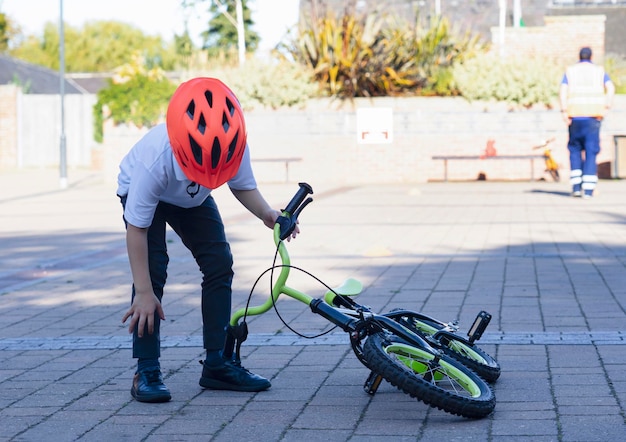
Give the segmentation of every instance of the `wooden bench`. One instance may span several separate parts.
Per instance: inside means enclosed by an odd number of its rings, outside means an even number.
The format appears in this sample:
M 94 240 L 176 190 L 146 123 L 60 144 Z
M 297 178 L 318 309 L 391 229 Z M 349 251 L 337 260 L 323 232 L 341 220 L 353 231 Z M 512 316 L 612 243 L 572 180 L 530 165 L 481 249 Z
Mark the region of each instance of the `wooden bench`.
M 296 157 L 279 157 L 277 158 L 262 158 L 252 159 L 252 162 L 278 163 L 284 163 L 285 169 L 285 182 L 289 182 L 289 164 L 293 162 L 298 162 L 302 160 L 302 158 Z
M 492 156 L 476 155 L 438 155 L 431 158 L 434 160 L 443 160 L 444 164 L 444 181 L 448 181 L 448 161 L 453 160 L 483 160 L 487 161 L 494 160 L 530 160 L 530 180 L 534 182 L 534 160 L 538 159 L 545 160 L 545 155 L 496 155 Z

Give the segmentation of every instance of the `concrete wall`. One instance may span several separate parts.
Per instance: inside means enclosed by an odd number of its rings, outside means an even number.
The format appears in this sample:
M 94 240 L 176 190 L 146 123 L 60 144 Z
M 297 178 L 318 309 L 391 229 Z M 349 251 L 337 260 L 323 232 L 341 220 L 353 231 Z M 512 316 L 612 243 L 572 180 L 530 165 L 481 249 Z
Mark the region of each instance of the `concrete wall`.
M 434 155 L 480 155 L 491 138 L 499 155 L 524 155 L 541 153 L 531 148 L 548 137 L 557 138 L 553 154 L 562 167 L 562 176 L 569 175 L 566 128 L 558 111 L 542 109 L 511 111 L 503 104 L 469 103 L 460 98 L 418 98 L 394 98 L 360 99 L 342 106 L 328 100 L 311 101 L 305 110 L 253 111 L 246 113 L 250 147 L 258 182 L 280 182 L 285 180 L 285 165 L 281 162 L 272 163 L 254 161 L 260 159 L 295 157 L 302 159 L 289 165 L 289 180 L 294 181 L 326 182 L 341 185 L 368 183 L 417 183 L 444 179 L 443 162 L 430 159 Z M 530 162 L 526 160 L 501 161 L 455 161 L 449 163 L 449 180 L 474 180 L 482 172 L 489 180 L 524 180 L 530 178 Z M 360 144 L 358 131 L 357 108 L 391 108 L 393 113 L 393 143 Z M 103 171 L 106 181 L 115 182 L 119 160 L 147 130 L 130 127 L 106 125 L 103 150 L 111 157 Z M 602 125 L 602 150 L 598 158 L 604 170 L 611 170 L 614 153 L 613 134 L 626 134 L 626 96 L 618 96 L 613 110 Z M 535 161 L 535 179 L 545 176 L 542 161 Z

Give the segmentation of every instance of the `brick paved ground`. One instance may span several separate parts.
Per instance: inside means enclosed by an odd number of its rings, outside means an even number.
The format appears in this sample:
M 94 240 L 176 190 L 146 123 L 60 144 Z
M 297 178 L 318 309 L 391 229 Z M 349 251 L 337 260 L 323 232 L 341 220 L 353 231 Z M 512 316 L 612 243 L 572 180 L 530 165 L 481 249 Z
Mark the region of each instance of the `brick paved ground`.
M 345 336 L 337 331 L 316 340 L 301 339 L 283 326 L 273 312 L 249 321 L 251 335 L 243 349 L 245 366 L 272 379 L 272 389 L 258 394 L 204 391 L 198 386 L 202 358 L 197 267 L 175 236 L 170 239 L 171 262 L 166 296 L 162 368 L 174 400 L 166 404 L 141 404 L 130 399 L 129 388 L 134 368 L 128 334 L 120 320 L 129 303 L 129 278 L 119 206 L 112 189 L 87 172 L 70 171 L 70 188 L 60 191 L 56 171 L 3 172 L 0 181 L 0 440 L 31 441 L 171 440 L 318 441 L 428 441 L 440 439 L 472 441 L 614 441 L 626 439 L 626 204 L 626 182 L 601 181 L 595 200 L 570 199 L 567 183 L 508 183 L 486 182 L 332 188 L 311 179 L 316 201 L 303 212 L 301 236 L 289 245 L 293 262 L 334 286 L 350 275 L 362 280 L 366 287 L 360 301 L 382 311 L 401 306 L 421 310 L 445 320 L 459 319 L 465 329 L 481 308 L 492 312 L 494 320 L 481 342 L 502 364 L 502 377 L 494 386 L 498 402 L 494 414 L 474 422 L 431 409 L 385 384 L 373 398 L 361 389 L 368 372 L 352 355 Z M 255 279 L 272 261 L 273 245 L 269 231 L 245 212 L 226 191 L 215 193 L 221 206 L 236 260 L 235 306 L 242 306 Z M 313 334 L 325 328 L 325 323 L 296 302 L 285 300 L 279 304 L 281 316 L 300 332 Z M 296 191 L 296 184 L 262 185 L 262 192 L 279 207 Z M 313 280 L 296 274 L 293 284 L 317 294 L 323 291 Z M 268 284 L 261 283 L 253 300 L 260 302 Z

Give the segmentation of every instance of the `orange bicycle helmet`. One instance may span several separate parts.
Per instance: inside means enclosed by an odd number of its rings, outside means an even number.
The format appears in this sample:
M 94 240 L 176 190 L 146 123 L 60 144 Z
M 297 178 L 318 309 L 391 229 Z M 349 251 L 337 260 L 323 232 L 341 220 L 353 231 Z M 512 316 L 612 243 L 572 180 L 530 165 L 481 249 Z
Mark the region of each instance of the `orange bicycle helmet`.
M 246 145 L 247 136 L 243 112 L 235 95 L 223 82 L 214 78 L 195 78 L 181 84 L 174 93 L 168 106 L 166 118 L 167 132 L 175 157 L 188 179 L 210 189 L 215 189 L 235 176 L 239 168 Z

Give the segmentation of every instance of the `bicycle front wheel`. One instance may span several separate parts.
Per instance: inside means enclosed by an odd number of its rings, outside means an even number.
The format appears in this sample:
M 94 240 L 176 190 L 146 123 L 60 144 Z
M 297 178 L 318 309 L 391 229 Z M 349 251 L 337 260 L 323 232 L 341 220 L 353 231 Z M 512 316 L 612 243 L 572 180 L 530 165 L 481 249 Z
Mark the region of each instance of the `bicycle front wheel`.
M 378 332 L 368 337 L 363 346 L 363 355 L 370 369 L 407 394 L 431 406 L 453 414 L 469 418 L 482 418 L 490 414 L 495 407 L 495 395 L 487 383 L 476 374 L 462 364 L 443 354 L 439 357 L 427 349 L 414 346 L 388 333 Z

